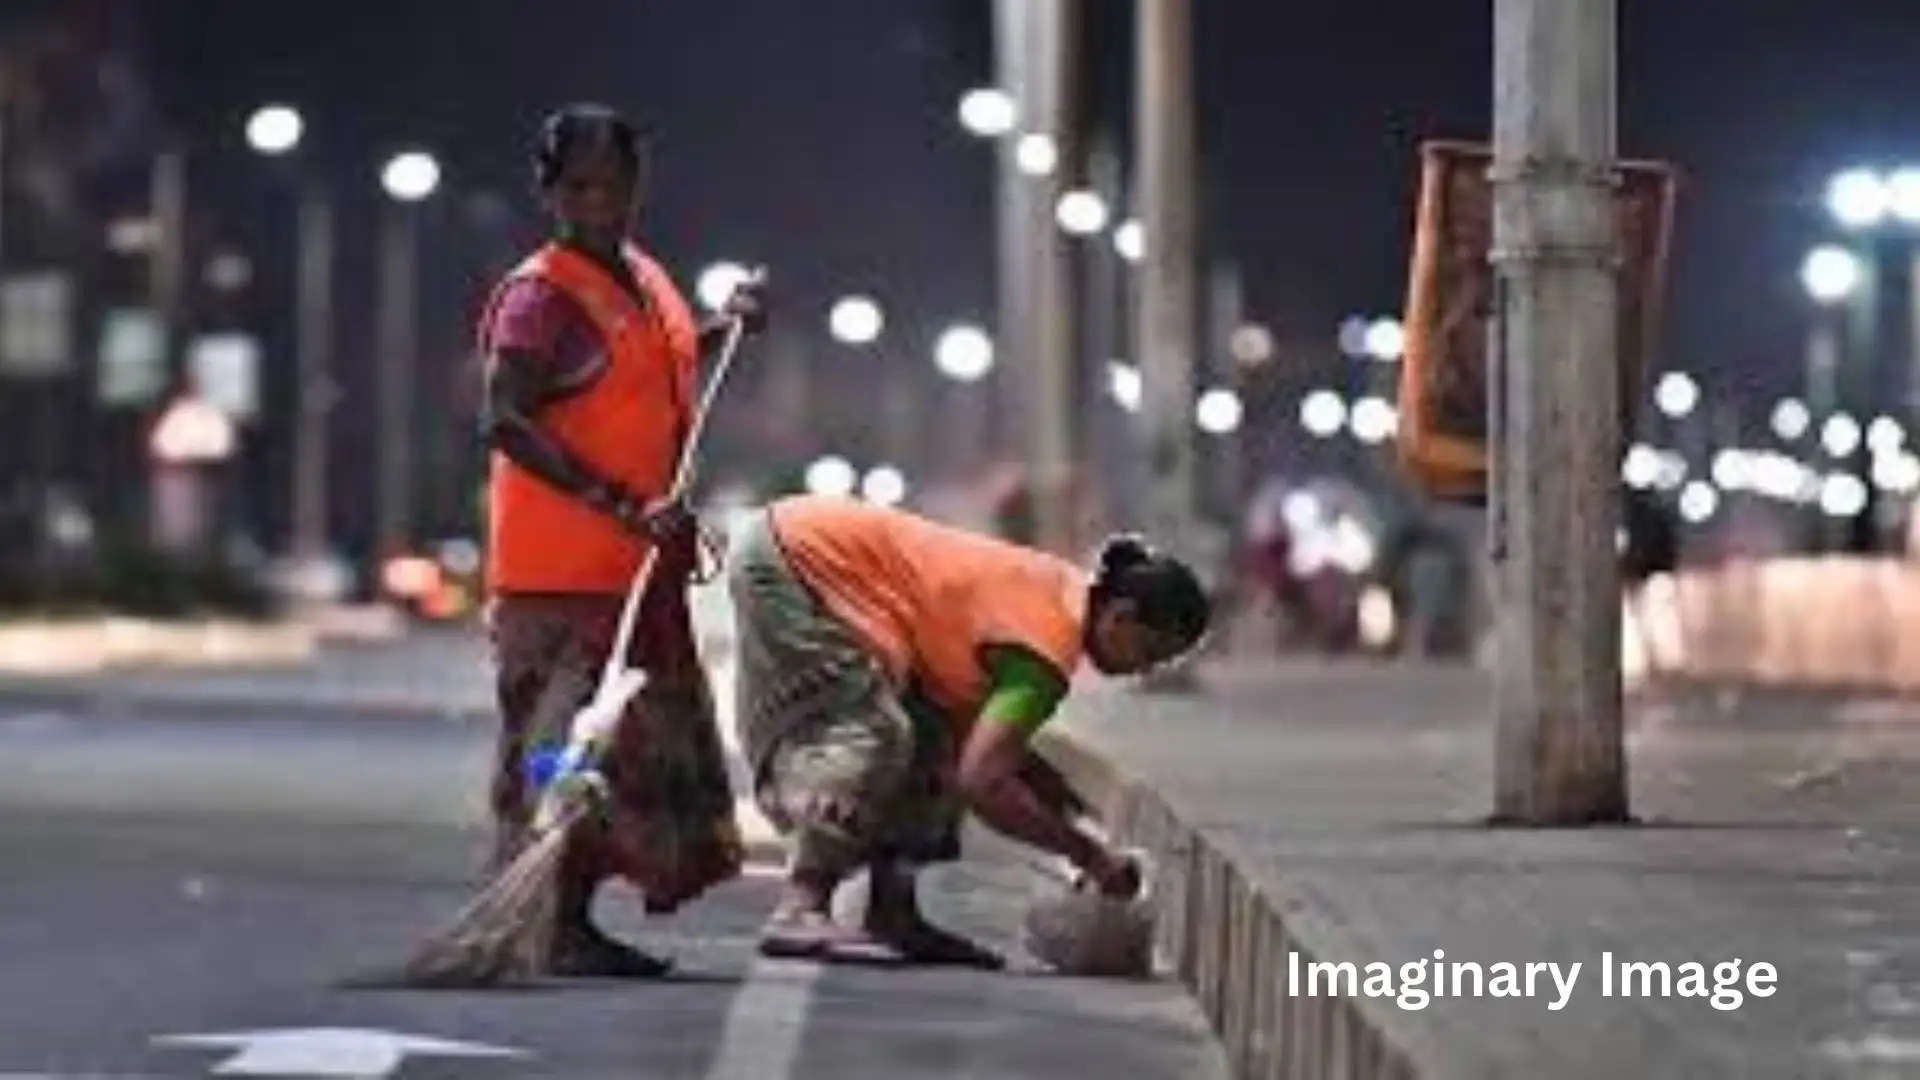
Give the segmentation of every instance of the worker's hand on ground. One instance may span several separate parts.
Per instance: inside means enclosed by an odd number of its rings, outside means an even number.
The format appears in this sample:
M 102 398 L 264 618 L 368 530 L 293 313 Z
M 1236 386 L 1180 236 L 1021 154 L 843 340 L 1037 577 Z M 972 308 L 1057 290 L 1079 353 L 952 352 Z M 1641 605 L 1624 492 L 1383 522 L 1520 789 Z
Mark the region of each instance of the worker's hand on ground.
M 745 333 L 757 333 L 765 329 L 767 321 L 767 306 L 764 276 L 755 275 L 742 280 L 735 288 L 722 307 L 722 316 L 741 318 Z
M 1096 847 L 1098 854 L 1082 868 L 1086 875 L 1103 895 L 1120 899 L 1131 899 L 1140 891 L 1142 880 L 1141 870 L 1136 860 L 1129 856 L 1103 847 Z

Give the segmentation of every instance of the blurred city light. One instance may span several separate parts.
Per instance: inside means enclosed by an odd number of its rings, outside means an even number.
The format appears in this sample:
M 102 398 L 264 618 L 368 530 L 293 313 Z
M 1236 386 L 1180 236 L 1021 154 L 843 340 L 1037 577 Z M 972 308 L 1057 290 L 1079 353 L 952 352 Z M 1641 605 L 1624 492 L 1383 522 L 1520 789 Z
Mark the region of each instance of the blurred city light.
M 1863 277 L 1859 258 L 1846 249 L 1835 245 L 1824 245 L 1811 251 L 1804 261 L 1801 272 L 1802 283 L 1810 296 L 1818 303 L 1831 304 L 1844 300 L 1854 292 Z
M 1688 522 L 1698 524 L 1712 517 L 1719 505 L 1719 494 L 1711 484 L 1700 480 L 1695 480 L 1686 484 L 1679 500 L 1679 509 L 1682 517 Z
M 1685 457 L 1676 451 L 1659 451 L 1657 454 L 1654 487 L 1662 492 L 1669 492 L 1679 489 L 1686 480 L 1689 470 Z
M 1670 371 L 1663 375 L 1656 386 L 1655 395 L 1656 405 L 1662 413 L 1670 418 L 1678 419 L 1689 415 L 1698 404 L 1700 397 L 1699 386 L 1693 378 L 1684 372 Z
M 291 107 L 279 103 L 258 108 L 249 118 L 246 125 L 246 138 L 252 148 L 264 154 L 275 155 L 290 151 L 298 145 L 303 133 L 303 122 L 299 113 Z
M 1644 443 L 1635 443 L 1629 449 L 1622 463 L 1622 476 L 1625 483 L 1634 490 L 1645 490 L 1653 487 L 1660 473 L 1661 461 L 1659 452 Z
M 1754 456 L 1748 468 L 1749 485 L 1752 490 L 1767 497 L 1786 502 L 1805 501 L 1809 485 L 1809 471 L 1796 460 L 1778 451 L 1767 451 Z
M 411 202 L 425 199 L 435 191 L 440 181 L 440 168 L 436 159 L 430 154 L 419 151 L 408 151 L 397 154 L 388 160 L 381 173 L 381 183 L 388 195 L 400 201 Z
M 907 484 L 904 474 L 897 468 L 890 465 L 879 465 L 868 471 L 861 483 L 861 496 L 867 501 L 884 506 L 895 506 L 904 501 L 907 493 Z
M 1265 364 L 1273 358 L 1275 345 L 1272 333 L 1264 326 L 1257 323 L 1244 323 L 1232 331 L 1229 337 L 1228 347 L 1230 355 L 1241 367 L 1254 368 Z
M 1290 530 L 1296 533 L 1302 533 L 1317 526 L 1320 520 L 1321 510 L 1320 500 L 1310 491 L 1304 490 L 1295 490 L 1286 495 L 1282 504 L 1282 515 Z
M 1835 176 L 1830 183 L 1827 192 L 1827 205 L 1830 212 L 1841 225 L 1848 228 L 1867 228 L 1880 224 L 1888 214 L 1890 194 L 1887 187 L 1875 173 L 1866 169 L 1850 169 Z
M 969 90 L 960 100 L 958 113 L 961 124 L 972 134 L 992 138 L 1010 133 L 1017 121 L 1017 104 L 1010 94 L 997 88 L 988 87 Z
M 442 579 L 440 566 L 431 559 L 416 555 L 401 555 L 389 559 L 382 565 L 381 576 L 383 589 L 388 595 L 403 599 L 415 599 L 424 597 L 439 587 Z
M 1389 317 L 1383 317 L 1370 323 L 1365 331 L 1364 344 L 1366 355 L 1378 361 L 1385 362 L 1397 361 L 1403 354 L 1405 343 L 1405 331 L 1399 320 Z
M 868 296 L 855 295 L 840 298 L 829 311 L 829 329 L 835 339 L 844 343 L 856 345 L 869 344 L 878 338 L 883 327 L 884 319 L 878 303 Z
M 1332 530 L 1331 552 L 1334 563 L 1351 574 L 1358 575 L 1365 573 L 1372 567 L 1377 556 L 1377 545 L 1368 530 L 1351 516 L 1343 515 L 1336 521 Z
M 1851 474 L 1835 472 L 1828 475 L 1822 484 L 1819 499 L 1822 511 L 1829 516 L 1839 518 L 1851 517 L 1859 514 L 1867 505 L 1869 498 L 1867 487 L 1858 477 Z
M 1746 451 L 1735 448 L 1726 448 L 1715 454 L 1710 467 L 1710 474 L 1713 484 L 1726 491 L 1738 491 L 1749 487 L 1753 478 L 1754 462 Z
M 1920 488 L 1920 458 L 1909 451 L 1901 450 L 1879 456 L 1874 460 L 1871 470 L 1872 481 L 1875 486 L 1895 494 L 1910 495 Z
M 1138 263 L 1144 256 L 1145 252 L 1144 226 L 1139 220 L 1130 218 L 1120 223 L 1114 230 L 1113 241 L 1115 249 L 1125 261 Z
M 1046 176 L 1051 174 L 1058 165 L 1058 148 L 1054 139 L 1049 135 L 1042 133 L 1027 133 L 1017 142 L 1015 153 L 1016 165 L 1021 172 L 1030 176 Z
M 1905 444 L 1906 433 L 1899 423 L 1891 417 L 1882 415 L 1870 422 L 1866 430 L 1865 439 L 1867 446 L 1877 455 L 1890 454 L 1898 450 Z
M 1391 644 L 1397 629 L 1394 605 L 1391 592 L 1380 584 L 1371 584 L 1362 591 L 1356 610 L 1357 630 L 1362 643 L 1371 648 L 1382 649 Z
M 1079 236 L 1093 235 L 1103 230 L 1107 224 L 1109 213 L 1106 202 L 1095 192 L 1084 189 L 1077 189 L 1063 193 L 1056 206 L 1056 219 L 1061 228 L 1071 234 Z
M 219 462 L 231 456 L 235 443 L 234 424 L 226 412 L 199 397 L 180 397 L 169 406 L 156 424 L 150 439 L 150 449 L 155 459 L 168 464 L 190 464 Z
M 1349 425 L 1355 438 L 1363 443 L 1371 445 L 1380 443 L 1391 437 L 1397 429 L 1398 417 L 1395 407 L 1385 399 L 1375 396 L 1365 396 L 1355 402 L 1350 412 Z
M 1889 208 L 1894 217 L 1907 224 L 1920 224 L 1920 169 L 1906 167 L 1895 171 L 1887 178 L 1886 185 Z
M 1300 411 L 1301 423 L 1315 437 L 1330 438 L 1342 428 L 1346 421 L 1347 409 L 1344 401 L 1337 392 L 1325 388 L 1312 391 L 1303 398 Z
M 982 328 L 969 324 L 956 324 L 945 329 L 935 343 L 935 361 L 937 369 L 946 376 L 962 382 L 973 382 L 985 376 L 992 369 L 994 357 L 992 341 Z
M 1216 435 L 1228 435 L 1239 427 L 1243 414 L 1243 406 L 1237 393 L 1230 389 L 1222 388 L 1212 388 L 1203 393 L 1197 401 L 1195 409 L 1196 422 L 1205 433 Z
M 1853 454 L 1860 444 L 1862 436 L 1860 425 L 1851 415 L 1843 412 L 1830 416 L 1823 425 L 1821 433 L 1822 444 L 1831 457 L 1844 458 Z
M 1795 398 L 1785 398 L 1776 403 L 1770 418 L 1772 430 L 1780 439 L 1788 441 L 1796 440 L 1805 434 L 1811 423 L 1811 413 L 1805 403 Z
M 1363 316 L 1353 315 L 1343 320 L 1339 327 L 1337 337 L 1338 348 L 1344 356 L 1355 359 L 1361 359 L 1368 356 L 1368 334 L 1372 324 Z
M 106 246 L 116 254 L 125 255 L 141 254 L 152 250 L 159 238 L 159 226 L 151 217 L 129 217 L 112 220 L 106 228 Z
M 843 458 L 835 455 L 826 455 L 812 462 L 805 472 L 805 484 L 809 492 L 820 495 L 845 496 L 853 492 L 859 478 L 853 466 Z
M 696 282 L 696 294 L 701 304 L 710 311 L 719 312 L 737 288 L 749 278 L 749 271 L 739 263 L 723 260 L 709 265 L 701 271 Z
M 1110 361 L 1108 365 L 1109 389 L 1116 402 L 1129 412 L 1137 412 L 1141 405 L 1143 394 L 1143 377 L 1137 367 L 1120 361 Z

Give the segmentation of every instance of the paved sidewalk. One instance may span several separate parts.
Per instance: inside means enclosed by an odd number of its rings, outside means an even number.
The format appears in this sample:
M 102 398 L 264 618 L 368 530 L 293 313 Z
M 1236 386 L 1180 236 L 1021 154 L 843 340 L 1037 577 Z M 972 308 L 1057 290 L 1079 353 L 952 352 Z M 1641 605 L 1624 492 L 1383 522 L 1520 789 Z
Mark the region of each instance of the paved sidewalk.
M 1645 695 L 1633 706 L 1629 747 L 1634 808 L 1643 826 L 1576 830 L 1489 830 L 1492 737 L 1489 682 L 1472 669 L 1352 665 L 1212 669 L 1203 696 L 1163 697 L 1107 688 L 1082 695 L 1065 728 L 1097 755 L 1075 762 L 1084 777 L 1105 759 L 1125 775 L 1091 780 L 1118 829 L 1159 852 L 1163 947 L 1213 1015 L 1244 1075 L 1606 1077 L 1920 1076 L 1920 705 L 1704 690 Z M 1585 970 L 1562 1011 L 1548 1011 L 1552 991 L 1536 999 L 1448 998 L 1408 1012 L 1388 998 L 1287 999 L 1286 953 L 1303 960 L 1403 963 L 1431 958 L 1438 949 L 1451 961 L 1583 963 Z M 1608 950 L 1620 962 L 1765 961 L 1778 969 L 1778 993 L 1720 1012 L 1700 998 L 1602 997 L 1598 964 Z

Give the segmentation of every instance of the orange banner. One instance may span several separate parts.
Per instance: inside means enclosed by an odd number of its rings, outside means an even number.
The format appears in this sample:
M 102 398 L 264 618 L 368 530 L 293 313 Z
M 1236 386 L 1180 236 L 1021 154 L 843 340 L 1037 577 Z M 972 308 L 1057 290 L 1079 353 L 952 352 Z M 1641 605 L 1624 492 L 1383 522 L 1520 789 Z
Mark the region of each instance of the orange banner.
M 1424 144 L 1415 239 L 1405 320 L 1407 335 L 1400 380 L 1400 455 L 1403 468 L 1420 488 L 1439 498 L 1477 500 L 1485 496 L 1488 401 L 1486 352 L 1495 294 L 1492 268 L 1488 261 L 1492 235 L 1491 151 L 1483 145 L 1438 141 Z M 1618 237 L 1621 255 L 1620 365 L 1623 448 L 1631 433 L 1646 369 L 1657 345 L 1677 185 L 1675 170 L 1659 162 L 1622 162 L 1618 167 Z

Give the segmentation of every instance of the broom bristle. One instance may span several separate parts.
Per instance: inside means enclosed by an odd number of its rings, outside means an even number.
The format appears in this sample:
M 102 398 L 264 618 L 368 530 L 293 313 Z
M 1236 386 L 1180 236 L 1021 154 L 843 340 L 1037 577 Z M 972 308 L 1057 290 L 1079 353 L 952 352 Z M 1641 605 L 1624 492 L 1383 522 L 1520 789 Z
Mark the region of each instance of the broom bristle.
M 446 928 L 421 945 L 403 968 L 401 980 L 408 985 L 439 988 L 492 986 L 531 979 L 547 969 L 555 915 L 558 878 L 573 817 L 569 816 L 534 840 L 485 890 L 460 911 Z

